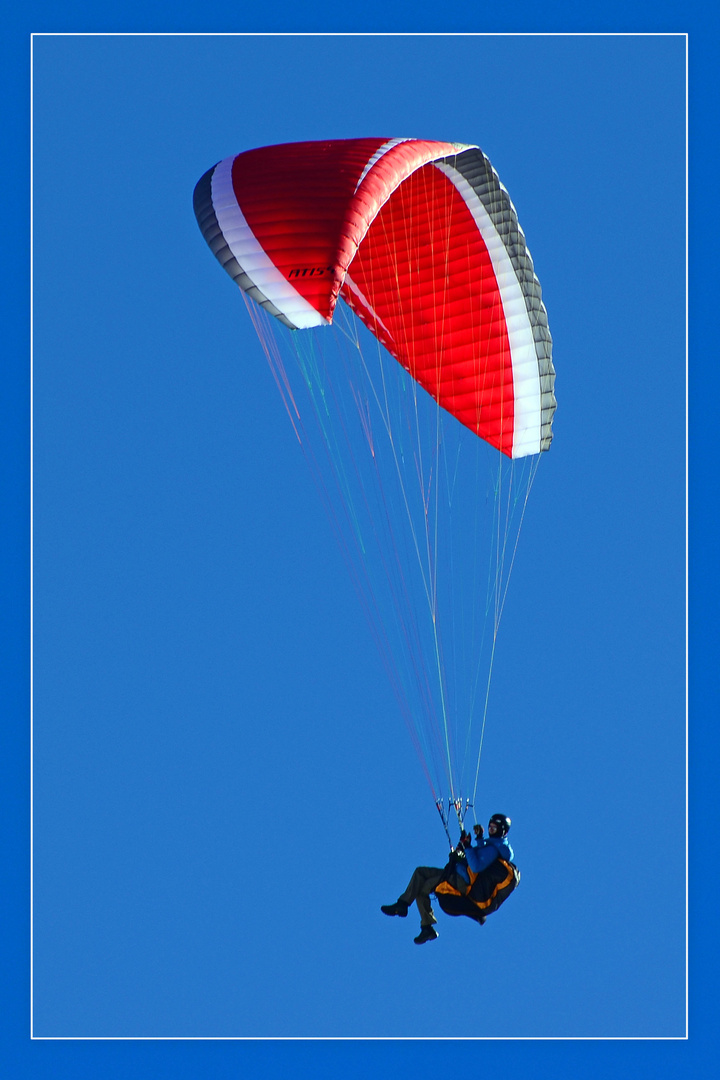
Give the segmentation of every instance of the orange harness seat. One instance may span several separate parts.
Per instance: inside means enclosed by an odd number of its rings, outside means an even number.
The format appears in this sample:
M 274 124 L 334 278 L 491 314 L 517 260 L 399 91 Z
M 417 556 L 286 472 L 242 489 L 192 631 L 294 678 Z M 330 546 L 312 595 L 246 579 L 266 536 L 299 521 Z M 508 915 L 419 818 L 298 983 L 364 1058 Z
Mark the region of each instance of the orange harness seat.
M 517 886 L 520 880 L 520 872 L 514 864 L 499 858 L 478 874 L 467 868 L 470 879 L 468 890 L 463 894 L 446 881 L 440 882 L 434 891 L 441 909 L 448 915 L 456 916 L 463 915 L 482 922 L 488 914 L 494 913 Z

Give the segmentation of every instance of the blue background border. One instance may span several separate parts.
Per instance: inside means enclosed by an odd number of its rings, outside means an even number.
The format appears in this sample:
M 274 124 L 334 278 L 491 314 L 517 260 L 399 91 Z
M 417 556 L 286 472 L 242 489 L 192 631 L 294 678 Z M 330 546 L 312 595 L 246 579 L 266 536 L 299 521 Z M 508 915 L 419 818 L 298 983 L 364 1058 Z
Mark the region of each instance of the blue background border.
M 191 0 L 186 3 L 121 3 L 108 15 L 89 2 L 32 4 L 3 19 L 0 54 L 3 99 L 9 106 L 4 126 L 5 257 L 3 261 L 4 389 L 0 430 L 3 481 L 1 547 L 3 574 L 2 666 L 3 750 L 0 760 L 0 812 L 5 823 L 2 864 L 2 1020 L 0 1066 L 9 1077 L 196 1077 L 218 1078 L 252 1073 L 264 1076 L 404 1076 L 421 1071 L 507 1068 L 538 1078 L 613 1076 L 687 1077 L 709 1067 L 714 1058 L 717 937 L 714 920 L 715 866 L 700 865 L 699 840 L 709 819 L 716 741 L 712 693 L 716 686 L 715 567 L 714 448 L 708 443 L 715 431 L 714 415 L 703 416 L 716 402 L 717 367 L 711 337 L 716 305 L 713 287 L 717 202 L 714 168 L 717 143 L 716 70 L 719 19 L 708 4 L 611 3 L 596 11 L 555 4 L 515 4 L 511 12 L 477 6 L 438 13 L 436 3 L 342 5 L 280 3 L 249 14 L 222 0 L 210 8 Z M 31 1041 L 29 1007 L 29 645 L 29 119 L 30 33 L 35 32 L 224 32 L 232 31 L 599 32 L 688 32 L 690 36 L 690 156 L 691 540 L 691 777 L 690 810 L 694 842 L 690 934 L 690 1036 L 688 1041 L 575 1041 L 421 1042 Z M 458 1030 L 462 1031 L 462 1006 L 459 1002 Z

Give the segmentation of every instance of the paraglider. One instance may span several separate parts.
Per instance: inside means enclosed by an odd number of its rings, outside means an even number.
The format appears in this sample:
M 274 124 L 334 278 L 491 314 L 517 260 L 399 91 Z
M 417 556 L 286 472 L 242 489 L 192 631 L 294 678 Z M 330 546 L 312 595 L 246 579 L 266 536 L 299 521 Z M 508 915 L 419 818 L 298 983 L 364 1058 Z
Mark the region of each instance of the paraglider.
M 436 922 L 430 898 L 434 893 L 442 910 L 449 915 L 466 915 L 483 925 L 487 916 L 499 907 L 519 883 L 520 875 L 514 863 L 514 852 L 507 838 L 511 822 L 505 814 L 493 814 L 488 824 L 488 838 L 483 840 L 483 827 L 477 823 L 474 827 L 475 845 L 470 834 L 464 831 L 446 866 L 442 868 L 421 866 L 416 868 L 406 889 L 394 904 L 380 906 L 386 916 L 407 917 L 409 905 L 415 900 L 421 919 L 421 933 L 413 940 L 418 945 L 436 939 L 438 934 L 434 927 Z
M 488 159 L 476 145 L 406 138 L 360 138 L 267 146 L 226 158 L 205 173 L 194 190 L 194 208 L 203 236 L 223 268 L 241 289 L 296 434 L 312 466 L 345 554 L 449 840 L 450 818 L 454 812 L 464 837 L 464 816 L 475 803 L 497 636 L 527 501 L 541 455 L 550 447 L 555 400 L 551 334 L 534 266 L 512 202 Z M 518 882 L 516 871 L 507 868 L 478 905 L 438 884 L 438 900 L 449 913 L 478 915 L 493 910 Z

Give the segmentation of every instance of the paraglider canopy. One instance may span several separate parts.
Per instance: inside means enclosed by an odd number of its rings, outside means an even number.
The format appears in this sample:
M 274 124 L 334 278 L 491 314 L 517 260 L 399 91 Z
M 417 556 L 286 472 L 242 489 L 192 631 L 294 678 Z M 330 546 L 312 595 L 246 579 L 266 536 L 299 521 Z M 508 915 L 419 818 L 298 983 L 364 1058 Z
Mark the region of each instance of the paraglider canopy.
M 549 448 L 555 401 L 550 332 L 533 265 L 510 198 L 484 154 L 477 146 L 411 139 L 366 138 L 288 144 L 251 150 L 222 161 L 204 175 L 195 189 L 195 212 L 207 242 L 228 273 L 249 296 L 292 330 L 331 323 L 340 295 L 391 354 L 440 405 L 481 438 L 514 459 Z
M 549 448 L 555 402 L 551 342 L 540 286 L 512 202 L 487 158 L 477 146 L 403 138 L 365 138 L 288 144 L 250 150 L 217 163 L 195 187 L 195 213 L 208 246 L 242 291 L 297 439 L 311 466 L 446 831 L 452 807 L 462 828 L 464 812 L 475 804 L 496 641 L 527 503 L 543 450 Z

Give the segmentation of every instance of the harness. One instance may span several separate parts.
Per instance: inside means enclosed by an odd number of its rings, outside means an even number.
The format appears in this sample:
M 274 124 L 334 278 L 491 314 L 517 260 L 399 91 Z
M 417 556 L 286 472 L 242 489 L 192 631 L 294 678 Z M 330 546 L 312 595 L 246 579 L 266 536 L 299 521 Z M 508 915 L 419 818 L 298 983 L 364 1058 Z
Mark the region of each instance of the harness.
M 441 909 L 448 915 L 465 915 L 480 921 L 499 907 L 517 886 L 520 880 L 520 872 L 514 864 L 499 858 L 477 874 L 465 866 L 471 882 L 467 890 L 464 894 L 446 881 L 440 882 L 434 891 Z

